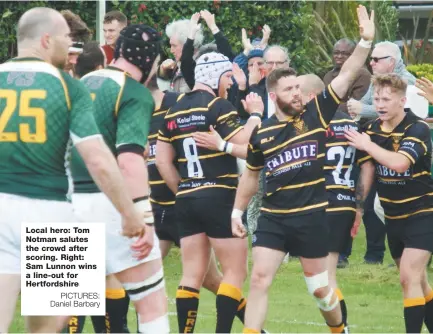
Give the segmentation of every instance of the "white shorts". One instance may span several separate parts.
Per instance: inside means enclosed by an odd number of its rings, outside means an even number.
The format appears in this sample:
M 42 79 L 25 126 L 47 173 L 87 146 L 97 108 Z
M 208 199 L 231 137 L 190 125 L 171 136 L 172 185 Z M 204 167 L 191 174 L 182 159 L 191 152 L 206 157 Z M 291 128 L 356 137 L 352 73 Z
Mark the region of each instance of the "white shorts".
M 84 222 L 104 222 L 106 225 L 106 269 L 107 275 L 119 272 L 156 259 L 161 258 L 158 237 L 154 234 L 154 246 L 149 255 L 144 260 L 138 260 L 133 257 L 133 252 L 130 247 L 137 238 L 128 238 L 121 235 L 122 228 L 121 225 L 121 216 L 104 193 L 74 193 L 72 196 L 73 210 L 79 221 Z
M 11 194 L 0 193 L 0 274 L 20 274 L 21 264 L 21 222 L 32 223 L 72 223 L 78 221 L 73 213 L 73 209 L 71 203 L 59 201 L 35 199 Z

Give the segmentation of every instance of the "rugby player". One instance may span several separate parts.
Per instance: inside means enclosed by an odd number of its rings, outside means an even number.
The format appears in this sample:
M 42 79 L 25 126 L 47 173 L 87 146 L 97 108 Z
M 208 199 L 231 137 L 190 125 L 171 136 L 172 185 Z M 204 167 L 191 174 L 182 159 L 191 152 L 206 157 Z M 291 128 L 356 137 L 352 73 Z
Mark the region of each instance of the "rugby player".
M 95 120 L 112 152 L 117 156 L 117 161 L 128 188 L 128 192 L 133 199 L 136 208 L 144 218 L 146 233 L 144 237 L 146 242 L 147 256 L 140 258 L 133 257 L 131 251 L 131 241 L 119 235 L 118 231 L 121 227 L 121 222 L 116 211 L 89 176 L 78 155 L 73 152 L 71 164 L 75 188 L 73 198 L 74 210 L 81 221 L 102 221 L 106 222 L 107 240 L 107 274 L 114 274 L 124 287 L 135 307 L 138 315 L 139 333 L 169 333 L 169 327 L 164 278 L 158 239 L 155 235 L 149 195 L 147 170 L 143 155 L 149 129 L 154 102 L 148 89 L 143 86 L 155 70 L 160 50 L 160 37 L 157 31 L 145 25 L 131 25 L 122 30 L 116 45 L 114 60 L 109 67 L 85 75 L 81 80 L 89 90 L 95 105 Z
M 244 333 L 258 333 L 264 324 L 266 315 L 268 290 L 277 271 L 287 252 L 299 255 L 309 293 L 316 299 L 319 308 L 332 333 L 345 331 L 341 310 L 337 294 L 329 284 L 327 267 L 328 245 L 328 231 L 325 210 L 328 205 L 323 170 L 325 159 L 325 133 L 339 105 L 339 96 L 344 96 L 351 83 L 365 62 L 370 50 L 375 30 L 373 12 L 370 18 L 365 7 L 359 6 L 357 11 L 360 30 L 361 40 L 353 53 L 343 66 L 339 74 L 323 92 L 317 96 L 304 107 L 295 71 L 291 69 L 277 69 L 270 73 L 267 79 L 267 88 L 271 98 L 276 103 L 276 113 L 253 131 L 248 148 L 247 168 L 242 176 L 237 192 L 232 217 L 232 229 L 235 236 L 245 238 L 246 230 L 242 223 L 241 217 L 248 203 L 257 190 L 260 171 L 265 167 L 266 177 L 266 190 L 257 228 L 253 236 L 253 266 L 246 315 Z
M 359 151 L 350 146 L 344 134 L 345 129 L 358 130 L 359 126 L 347 113 L 337 110 L 327 129 L 326 134 L 325 182 L 329 205 L 326 209 L 326 218 L 329 230 L 329 243 L 328 268 L 329 286 L 336 291 L 340 303 L 344 325 L 347 326 L 347 307 L 342 292 L 337 286 L 336 271 L 340 252 L 344 252 L 347 248 L 351 238 L 357 234 L 362 215 L 362 208 L 356 206 L 356 198 L 366 199 L 369 191 L 374 173 L 374 165 Z M 304 106 L 312 100 L 326 88 L 322 80 L 314 74 L 298 76 L 298 78 Z M 361 170 L 357 187 L 357 192 L 355 195 L 355 181 L 352 173 L 355 163 L 361 166 Z
M 77 61 L 78 56 L 83 52 L 83 45 L 88 42 L 91 38 L 91 32 L 84 21 L 76 14 L 69 10 L 63 10 L 59 13 L 61 13 L 65 19 L 69 27 L 71 32 L 70 36 L 72 40 L 72 44 L 69 48 L 67 64 L 62 68 L 72 76 L 74 76 L 75 68 Z
M 176 102 L 180 94 L 176 92 L 163 92 L 158 88 L 156 76 L 153 76 L 147 86 L 151 91 L 156 106 L 152 118 L 148 139 L 148 144 L 146 154 L 148 164 L 149 180 L 150 188 L 151 192 L 150 199 L 155 220 L 155 230 L 158 237 L 163 260 L 165 258 L 173 244 L 180 248 L 180 239 L 176 222 L 175 207 L 175 195 L 167 186 L 159 173 L 155 164 L 156 148 L 157 139 L 159 130 L 164 123 L 164 117 L 167 112 Z M 213 250 L 210 257 L 209 267 L 203 282 L 203 287 L 216 295 L 222 279 L 222 276 L 218 268 Z M 243 324 L 244 321 L 246 300 L 241 298 L 236 315 Z
M 128 237 L 141 237 L 135 243 L 135 255 L 139 257 L 146 255 L 142 246 L 144 230 L 141 217 L 134 207 L 114 158 L 102 139 L 93 116 L 93 105 L 88 91 L 81 83 L 61 70 L 67 62 L 68 50 L 72 42 L 69 36 L 70 30 L 63 16 L 53 9 L 38 7 L 26 11 L 20 18 L 17 31 L 18 57 L 0 65 L 0 117 L 3 121 L 0 131 L 0 153 L 3 158 L 0 164 L 0 205 L 2 213 L 0 219 L 0 288 L 2 295 L 0 302 L 0 332 L 7 332 L 15 311 L 15 306 L 20 290 L 20 272 L 21 222 L 35 223 L 46 222 L 76 222 L 72 206 L 69 202 L 70 196 L 68 158 L 70 154 L 71 140 L 99 188 L 105 193 L 123 217 L 122 234 Z M 45 316 L 27 317 L 27 328 L 30 333 L 56 332 L 58 318 Z
M 241 300 L 241 291 L 247 270 L 247 242 L 233 237 L 230 225 L 230 218 L 238 176 L 236 159 L 230 155 L 234 143 L 247 143 L 253 128 L 260 123 L 260 118 L 264 108 L 263 103 L 257 95 L 246 100 L 245 106 L 253 115 L 243 128 L 240 124 L 237 111 L 225 98 L 232 83 L 232 63 L 222 54 L 211 52 L 203 55 L 198 58 L 195 70 L 195 85 L 192 92 L 181 95 L 176 103 L 166 114 L 164 124 L 159 133 L 156 149 L 156 165 L 163 179 L 172 192 L 176 194 L 175 209 L 180 239 L 183 269 L 182 277 L 176 296 L 179 332 L 192 332 L 196 322 L 200 288 L 207 271 L 211 249 L 213 248 L 222 267 L 223 277 L 217 293 L 216 302 L 217 316 L 216 333 L 229 333 Z M 198 148 L 193 138 L 193 132 L 208 130 L 211 125 L 226 141 L 224 151 L 216 153 L 206 149 Z
M 376 166 L 376 181 L 380 203 L 383 206 L 388 243 L 391 255 L 399 269 L 404 301 L 404 315 L 406 331 L 410 333 L 420 333 L 424 321 L 430 333 L 433 331 L 433 292 L 428 282 L 426 267 L 433 250 L 433 181 L 431 177 L 432 144 L 429 126 L 418 117 L 409 109 L 405 110 L 407 82 L 395 74 L 374 75 L 372 82 L 374 89 L 374 104 L 379 117 L 365 125 L 364 132 L 346 131 L 346 136 L 351 146 L 366 152 Z
M 108 333 L 112 332 L 119 333 L 129 333 L 127 322 L 127 316 L 129 308 L 129 298 L 120 282 L 116 279 L 114 275 L 108 275 L 106 282 L 106 316 L 91 316 L 92 323 L 95 333 Z M 79 79 L 90 72 L 102 69 L 106 66 L 105 57 L 103 51 L 98 42 L 93 41 L 83 44 L 82 51 L 78 56 L 74 68 L 74 76 Z M 86 316 L 74 316 L 69 318 L 67 325 L 62 331 L 62 333 L 82 333 L 85 323 Z M 60 326 L 64 323 L 64 319 L 60 319 Z

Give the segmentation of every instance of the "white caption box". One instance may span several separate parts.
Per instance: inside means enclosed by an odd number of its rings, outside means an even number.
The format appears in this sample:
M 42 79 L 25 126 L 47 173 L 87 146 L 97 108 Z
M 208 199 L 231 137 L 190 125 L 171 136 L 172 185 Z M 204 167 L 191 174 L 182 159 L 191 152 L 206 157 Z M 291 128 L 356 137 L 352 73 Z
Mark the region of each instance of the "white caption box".
M 21 315 L 28 316 L 73 315 L 105 315 L 105 223 L 26 223 L 22 222 L 21 231 Z

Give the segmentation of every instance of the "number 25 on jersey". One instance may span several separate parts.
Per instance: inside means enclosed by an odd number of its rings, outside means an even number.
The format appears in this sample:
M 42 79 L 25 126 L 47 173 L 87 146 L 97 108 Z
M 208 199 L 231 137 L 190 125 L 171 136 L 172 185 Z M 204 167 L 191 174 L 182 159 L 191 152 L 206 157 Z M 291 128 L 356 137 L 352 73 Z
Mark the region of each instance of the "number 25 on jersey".
M 18 140 L 27 143 L 35 143 L 39 144 L 43 143 L 47 140 L 46 127 L 46 114 L 44 109 L 39 107 L 31 107 L 31 102 L 36 99 L 41 100 L 45 99 L 47 95 L 46 90 L 24 90 L 20 92 L 13 90 L 0 90 L 0 142 L 17 142 Z M 29 122 L 32 118 L 34 121 L 34 132 L 32 132 Z

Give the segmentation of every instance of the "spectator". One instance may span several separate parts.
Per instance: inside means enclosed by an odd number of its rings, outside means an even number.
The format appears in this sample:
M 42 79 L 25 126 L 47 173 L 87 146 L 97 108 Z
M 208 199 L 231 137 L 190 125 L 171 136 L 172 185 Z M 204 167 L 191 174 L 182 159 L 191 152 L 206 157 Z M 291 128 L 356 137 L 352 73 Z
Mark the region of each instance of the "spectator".
M 325 85 L 327 86 L 340 72 L 342 66 L 350 56 L 353 52 L 356 46 L 355 42 L 349 39 L 345 38 L 336 42 L 333 49 L 333 58 L 334 68 L 325 75 L 323 79 Z M 340 105 L 339 110 L 348 114 L 347 101 L 351 98 L 359 100 L 363 97 L 368 90 L 370 83 L 371 75 L 369 71 L 364 66 L 359 72 L 357 77 L 354 82 L 350 86 L 348 91 L 345 96 L 340 99 L 342 103 Z
M 127 26 L 127 18 L 122 12 L 118 11 L 111 11 L 106 13 L 104 17 L 103 26 L 104 37 L 106 44 L 102 46 L 106 59 L 106 63 L 109 64 L 111 63 L 114 57 L 114 52 L 117 40 L 120 34 L 120 31 Z
M 215 52 L 221 53 L 227 57 L 232 61 L 234 57 L 232 49 L 228 41 L 219 29 L 215 22 L 215 16 L 206 10 L 202 10 L 200 13 L 196 13 L 191 17 L 189 34 L 186 42 L 183 46 L 180 62 L 180 69 L 182 74 L 190 89 L 193 89 L 195 82 L 195 77 L 194 72 L 196 64 L 194 59 L 198 58 L 202 54 L 214 51 Z M 215 44 L 207 44 L 203 46 L 198 50 L 194 50 L 195 35 L 201 28 L 201 24 L 197 24 L 200 18 L 204 20 L 214 36 Z
M 237 105 L 239 113 L 242 118 L 246 118 L 249 116 L 242 109 L 240 101 L 245 98 L 245 96 L 252 92 L 257 93 L 263 100 L 265 107 L 263 118 L 264 119 L 271 117 L 275 111 L 275 107 L 268 95 L 266 88 L 266 78 L 270 72 L 277 68 L 289 67 L 290 61 L 288 51 L 285 47 L 278 45 L 271 45 L 263 53 L 263 58 L 260 57 L 261 53 L 261 50 L 253 49 L 248 56 L 248 87 L 244 90 L 239 87 L 238 101 Z
M 409 85 L 414 85 L 416 79 L 412 74 L 407 71 L 402 59 L 401 52 L 398 46 L 394 43 L 387 41 L 376 44 L 372 54 L 370 64 L 374 74 L 396 73 L 406 80 Z M 359 102 L 352 98 L 347 102 L 349 113 L 354 116 L 369 118 L 376 118 L 377 114 L 373 105 L 373 89 L 371 84 L 367 92 Z
M 171 23 L 166 27 L 166 34 L 170 41 L 170 51 L 174 56 L 175 60 L 169 59 L 165 60 L 160 66 L 158 70 L 158 77 L 162 79 L 170 82 L 170 91 L 173 91 L 183 93 L 188 92 L 191 90 L 181 72 L 180 67 L 180 63 L 182 55 L 183 46 L 187 41 L 191 27 L 190 20 L 185 19 L 183 20 L 178 20 Z M 200 26 L 197 31 L 193 42 L 194 52 L 201 46 L 204 38 L 202 30 Z

